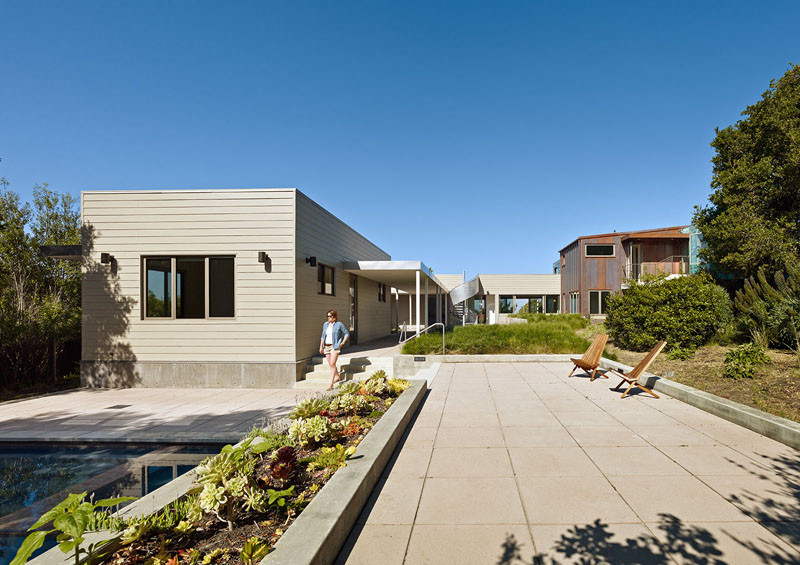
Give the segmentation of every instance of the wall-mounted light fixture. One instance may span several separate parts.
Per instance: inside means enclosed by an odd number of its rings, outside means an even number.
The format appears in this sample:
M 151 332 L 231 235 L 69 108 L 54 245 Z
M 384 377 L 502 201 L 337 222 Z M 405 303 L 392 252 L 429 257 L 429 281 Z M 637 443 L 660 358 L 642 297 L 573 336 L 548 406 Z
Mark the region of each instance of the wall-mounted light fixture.
M 272 260 L 266 252 L 258 252 L 258 262 L 264 263 L 266 273 L 267 272 L 271 272 L 272 266 Z
M 305 262 L 311 266 L 312 267 L 316 267 L 317 265 L 317 258 L 314 256 L 310 256 L 305 259 Z
M 114 260 L 114 256 L 108 253 L 101 253 L 101 258 L 100 262 L 103 264 L 111 264 Z

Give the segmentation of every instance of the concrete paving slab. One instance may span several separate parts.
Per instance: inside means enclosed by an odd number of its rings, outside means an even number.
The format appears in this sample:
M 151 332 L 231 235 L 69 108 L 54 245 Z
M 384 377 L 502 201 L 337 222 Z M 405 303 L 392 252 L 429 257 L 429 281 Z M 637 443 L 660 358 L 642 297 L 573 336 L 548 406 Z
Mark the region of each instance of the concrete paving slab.
M 206 389 L 199 391 L 192 389 L 80 389 L 55 396 L 29 399 L 11 405 L 0 413 L 0 441 L 119 441 L 134 442 L 138 440 L 172 442 L 177 441 L 175 433 L 180 434 L 181 441 L 219 441 L 221 433 L 225 442 L 238 440 L 242 432 L 265 419 L 277 418 L 288 412 L 303 392 L 283 389 Z
M 382 480 L 383 490 L 373 493 L 374 503 L 366 509 L 352 535 L 351 553 L 340 556 L 340 563 L 359 563 L 363 554 L 382 562 L 398 562 L 395 555 L 382 557 L 407 541 L 402 563 L 531 563 L 537 553 L 543 563 L 599 562 L 608 563 L 742 562 L 800 562 L 800 458 L 797 451 L 664 395 L 661 399 L 619 398 L 608 382 L 566 377 L 572 366 L 565 363 L 443 364 L 439 368 L 424 406 Z M 386 552 L 370 553 L 362 539 L 386 540 Z M 511 461 L 510 474 L 504 461 Z
M 372 565 L 379 563 L 386 565 L 403 565 L 406 549 L 411 531 L 412 525 L 367 525 L 359 524 L 354 528 L 343 549 L 339 558 L 336 562 L 339 565 L 346 563 L 353 565 Z
M 438 565 L 449 563 L 468 565 L 483 565 L 495 563 L 501 563 L 510 565 L 522 562 L 515 559 L 509 549 L 513 547 L 515 551 L 526 554 L 533 554 L 533 544 L 528 527 L 524 523 L 509 525 L 416 525 L 412 531 L 405 563 L 411 565 Z
M 544 565 L 585 565 L 589 563 L 608 564 L 671 565 L 672 561 L 664 555 L 663 550 L 650 530 L 644 524 L 611 524 L 603 522 L 593 522 L 570 527 L 562 525 L 532 525 L 531 529 L 540 563 Z
M 580 477 L 520 477 L 518 481 L 521 495 L 529 524 L 579 524 L 590 523 L 597 519 L 607 522 L 620 523 L 639 523 L 640 520 L 623 499 L 603 477 L 592 478 Z
M 416 518 L 415 524 L 434 524 L 447 525 L 470 524 L 525 524 L 525 518 L 514 478 L 428 478 L 425 482 Z

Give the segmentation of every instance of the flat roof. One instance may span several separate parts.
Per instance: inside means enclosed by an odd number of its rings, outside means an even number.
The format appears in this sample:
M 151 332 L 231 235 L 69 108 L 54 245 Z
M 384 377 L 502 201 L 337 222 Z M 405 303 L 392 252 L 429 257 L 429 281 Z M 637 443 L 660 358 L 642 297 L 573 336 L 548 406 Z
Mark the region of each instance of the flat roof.
M 343 269 L 347 272 L 358 275 L 412 294 L 416 292 L 416 272 L 420 271 L 421 277 L 425 277 L 447 293 L 447 287 L 438 280 L 431 270 L 422 261 L 357 261 L 345 262 Z M 421 278 L 423 284 L 425 279 Z
M 559 250 L 559 254 L 575 243 L 583 239 L 606 237 L 620 236 L 623 240 L 636 237 L 663 238 L 688 238 L 689 234 L 680 232 L 680 230 L 690 227 L 689 225 L 676 226 L 643 230 L 615 232 L 600 234 L 580 236 L 563 247 Z M 669 235 L 662 232 L 671 232 Z

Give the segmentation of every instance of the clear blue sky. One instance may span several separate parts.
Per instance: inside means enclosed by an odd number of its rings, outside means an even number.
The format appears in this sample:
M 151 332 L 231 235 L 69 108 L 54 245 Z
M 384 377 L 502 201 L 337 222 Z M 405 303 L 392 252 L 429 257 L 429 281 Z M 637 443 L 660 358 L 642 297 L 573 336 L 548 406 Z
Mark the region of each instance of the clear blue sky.
M 581 234 L 688 224 L 694 206 L 708 200 L 714 127 L 728 125 L 800 56 L 800 2 L 571 2 L 205 2 L 184 0 L 71 2 L 3 1 L 0 7 L 0 172 L 26 199 L 37 182 L 75 194 L 94 189 L 297 187 L 390 253 L 394 259 L 421 259 L 438 272 L 549 272 L 559 249 Z

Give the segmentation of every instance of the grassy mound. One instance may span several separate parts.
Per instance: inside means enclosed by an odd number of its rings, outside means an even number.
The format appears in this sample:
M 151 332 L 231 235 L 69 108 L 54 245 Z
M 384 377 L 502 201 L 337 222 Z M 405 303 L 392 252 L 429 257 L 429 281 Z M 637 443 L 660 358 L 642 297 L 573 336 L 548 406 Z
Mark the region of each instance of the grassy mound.
M 570 353 L 581 354 L 591 345 L 589 341 L 575 333 L 576 327 L 583 327 L 586 322 L 579 316 L 549 316 L 528 314 L 524 317 L 540 316 L 544 319 L 533 318 L 526 324 L 498 325 L 473 325 L 454 328 L 454 331 L 446 334 L 446 354 L 555 354 Z M 441 334 L 431 332 L 409 342 L 404 345 L 402 352 L 406 354 L 441 354 L 442 344 Z M 583 321 L 578 323 L 574 317 Z

